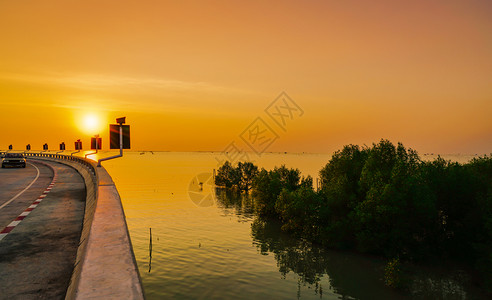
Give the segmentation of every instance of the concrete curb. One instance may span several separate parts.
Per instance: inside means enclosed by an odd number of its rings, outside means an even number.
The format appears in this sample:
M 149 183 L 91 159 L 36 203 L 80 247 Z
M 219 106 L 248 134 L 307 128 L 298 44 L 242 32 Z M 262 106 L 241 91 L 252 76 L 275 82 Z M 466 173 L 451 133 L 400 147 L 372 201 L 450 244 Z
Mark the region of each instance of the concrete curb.
M 96 167 L 95 163 L 89 160 L 80 158 L 76 159 L 65 160 L 58 155 L 57 157 L 33 157 L 34 159 L 49 160 L 65 164 L 77 170 L 84 179 L 86 187 L 86 203 L 83 227 L 73 272 L 65 299 L 145 299 L 140 277 L 129 235 L 121 200 L 115 185 L 111 177 L 103 167 Z

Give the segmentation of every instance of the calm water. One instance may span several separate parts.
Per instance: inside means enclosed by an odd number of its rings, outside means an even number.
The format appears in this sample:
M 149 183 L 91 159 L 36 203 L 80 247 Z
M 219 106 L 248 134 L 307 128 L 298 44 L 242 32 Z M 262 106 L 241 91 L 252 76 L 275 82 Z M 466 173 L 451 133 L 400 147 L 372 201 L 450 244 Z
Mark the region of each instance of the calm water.
M 129 152 L 122 158 L 105 163 L 106 168 L 112 176 L 121 196 L 136 257 L 147 299 L 317 299 L 402 299 L 406 298 L 385 287 L 382 281 L 384 262 L 377 259 L 357 255 L 324 250 L 282 233 L 276 224 L 265 224 L 257 221 L 251 206 L 253 200 L 248 196 L 233 196 L 223 192 L 217 192 L 209 185 L 212 169 L 217 168 L 217 158 L 222 160 L 221 153 L 180 153 L 160 152 L 140 154 Z M 468 292 L 460 285 L 459 275 L 448 273 L 441 274 L 424 271 L 415 281 L 412 291 L 414 298 L 431 298 L 464 299 Z M 299 168 L 304 175 L 308 174 L 316 178 L 319 170 L 329 160 L 330 154 L 264 154 L 254 162 L 268 169 L 284 164 L 289 167 Z M 471 158 L 466 156 L 450 157 L 463 162 Z M 150 227 L 152 230 L 152 248 L 149 242 Z

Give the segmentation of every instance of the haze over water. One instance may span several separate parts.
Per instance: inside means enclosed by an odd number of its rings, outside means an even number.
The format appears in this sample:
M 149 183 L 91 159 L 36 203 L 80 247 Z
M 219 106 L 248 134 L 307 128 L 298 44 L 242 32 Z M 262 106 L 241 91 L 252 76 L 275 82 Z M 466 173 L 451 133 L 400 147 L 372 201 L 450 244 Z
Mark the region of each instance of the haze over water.
M 142 154 L 129 151 L 123 158 L 105 163 L 121 195 L 134 250 L 147 298 L 152 299 L 172 298 L 187 299 L 297 299 L 339 299 L 342 295 L 350 299 L 358 299 L 362 297 L 385 298 L 404 298 L 384 286 L 381 276 L 382 263 L 379 259 L 321 249 L 283 233 L 275 225 L 263 227 L 255 223 L 254 211 L 251 206 L 251 197 L 234 197 L 220 193 L 212 198 L 213 202 L 198 202 L 190 189 L 199 174 L 211 173 L 213 168 L 217 168 L 217 158 L 221 159 L 221 153 L 159 152 Z M 255 163 L 267 169 L 284 164 L 288 167 L 299 168 L 303 175 L 310 175 L 316 178 L 318 170 L 327 163 L 331 155 L 325 154 L 288 154 L 268 153 L 257 158 Z M 450 274 L 434 274 L 432 281 L 423 275 L 422 282 L 414 292 L 414 296 L 441 296 L 461 298 L 466 295 L 464 288 L 449 278 Z M 445 158 L 466 162 L 473 156 L 445 156 Z M 204 184 L 203 195 L 214 194 L 211 186 Z M 152 251 L 150 259 L 149 228 L 152 228 Z

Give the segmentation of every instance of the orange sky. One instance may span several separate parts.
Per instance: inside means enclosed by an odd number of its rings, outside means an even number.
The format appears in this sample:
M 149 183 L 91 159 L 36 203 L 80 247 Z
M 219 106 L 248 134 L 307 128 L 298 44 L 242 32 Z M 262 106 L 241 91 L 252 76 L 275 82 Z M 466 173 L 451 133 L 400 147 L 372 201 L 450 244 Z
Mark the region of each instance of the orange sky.
M 74 140 L 81 138 L 87 147 L 90 135 L 99 133 L 104 137 L 103 146 L 108 146 L 106 125 L 117 117 L 126 116 L 132 132 L 132 150 L 222 151 L 233 140 L 246 149 L 239 136 L 257 116 L 264 119 L 279 136 L 267 151 L 331 152 L 349 143 L 369 144 L 382 138 L 400 141 L 422 153 L 492 153 L 492 2 L 487 0 L 453 1 L 178 1 L 60 1 L 0 1 L 0 115 L 2 122 L 0 149 L 6 149 L 9 144 L 20 150 L 28 143 L 38 150 L 46 141 L 52 148 L 63 140 L 72 149 Z M 263 111 L 284 90 L 304 111 L 303 116 L 290 121 L 285 131 L 281 130 Z M 96 133 L 82 127 L 84 115 L 97 114 L 103 126 Z

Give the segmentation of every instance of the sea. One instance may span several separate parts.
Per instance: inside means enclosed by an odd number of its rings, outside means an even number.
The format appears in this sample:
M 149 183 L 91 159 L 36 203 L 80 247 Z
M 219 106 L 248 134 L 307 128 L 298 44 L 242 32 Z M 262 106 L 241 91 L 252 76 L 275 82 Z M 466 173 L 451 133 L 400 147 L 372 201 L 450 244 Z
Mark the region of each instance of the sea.
M 410 289 L 403 292 L 384 286 L 384 259 L 355 253 L 329 250 L 282 232 L 280 225 L 273 222 L 260 222 L 255 214 L 254 202 L 250 195 L 238 195 L 215 189 L 213 185 L 213 175 L 223 161 L 230 158 L 226 152 L 168 152 L 144 151 L 140 152 L 125 152 L 123 157 L 103 163 L 115 182 L 121 198 L 136 259 L 147 299 L 463 299 L 472 298 L 474 291 L 468 287 L 469 279 L 459 270 L 420 266 L 412 266 Z M 261 168 L 269 169 L 283 165 L 301 170 L 302 175 L 313 177 L 316 189 L 319 170 L 331 159 L 331 154 L 291 153 L 264 153 L 260 155 L 251 154 L 253 162 Z M 475 155 L 443 155 L 443 158 L 464 163 L 472 159 Z M 435 159 L 437 155 L 422 155 L 423 160 Z M 112 153 L 99 152 L 98 157 L 108 156 Z

